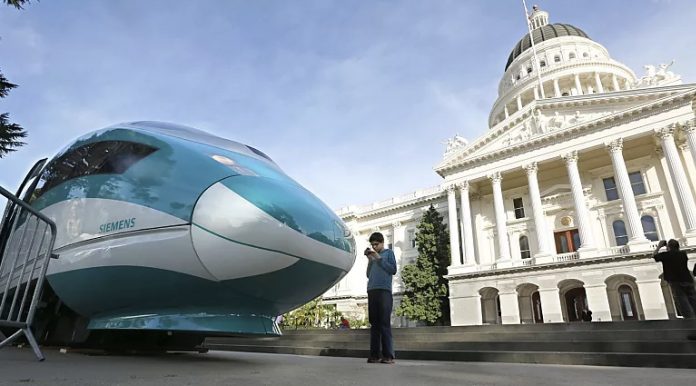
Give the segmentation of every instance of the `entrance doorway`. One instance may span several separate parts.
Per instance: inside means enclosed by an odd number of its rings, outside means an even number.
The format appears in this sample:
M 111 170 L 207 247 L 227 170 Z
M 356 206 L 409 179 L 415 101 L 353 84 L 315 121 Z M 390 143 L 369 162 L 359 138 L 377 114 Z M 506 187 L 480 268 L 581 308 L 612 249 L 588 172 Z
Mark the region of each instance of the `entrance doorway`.
M 569 322 L 582 321 L 582 315 L 584 310 L 588 309 L 586 293 L 584 287 L 576 287 L 566 292 L 565 296 L 566 304 L 566 308 Z
M 577 228 L 564 231 L 554 232 L 554 236 L 556 245 L 556 250 L 558 254 L 562 253 L 575 252 L 579 248 L 581 243 L 578 230 Z
M 539 291 L 532 293 L 532 309 L 533 313 L 534 323 L 543 323 L 543 316 L 541 303 Z

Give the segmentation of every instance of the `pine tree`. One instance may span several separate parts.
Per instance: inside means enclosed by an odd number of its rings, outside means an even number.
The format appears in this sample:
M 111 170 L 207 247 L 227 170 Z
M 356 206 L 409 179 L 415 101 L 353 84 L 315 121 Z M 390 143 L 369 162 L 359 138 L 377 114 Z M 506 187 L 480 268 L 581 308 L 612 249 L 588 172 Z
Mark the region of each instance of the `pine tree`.
M 9 113 L 2 113 L 0 116 L 0 158 L 13 151 L 25 143 L 20 140 L 26 137 L 26 133 L 22 127 L 15 123 L 9 123 Z M 11 89 L 17 86 L 7 81 L 7 80 L 0 71 L 0 98 L 4 98 Z
M 26 132 L 22 127 L 15 123 L 9 122 L 9 113 L 2 113 L 0 116 L 0 159 L 8 153 L 16 150 L 15 148 L 22 146 L 25 143 L 20 140 L 26 137 Z M 12 88 L 17 87 L 17 85 L 10 83 L 0 71 L 0 98 L 4 98 Z M 12 6 L 18 9 L 22 9 L 22 6 L 29 3 L 29 0 L 2 0 L 5 4 Z
M 449 325 L 449 312 L 448 289 L 447 281 L 444 277 L 450 264 L 449 232 L 443 221 L 442 217 L 432 205 L 423 216 L 417 228 L 416 241 L 419 254 L 415 264 L 410 264 L 403 267 L 401 274 L 405 289 L 406 289 L 400 305 L 396 312 L 399 316 L 405 316 L 413 320 L 423 321 L 430 325 Z

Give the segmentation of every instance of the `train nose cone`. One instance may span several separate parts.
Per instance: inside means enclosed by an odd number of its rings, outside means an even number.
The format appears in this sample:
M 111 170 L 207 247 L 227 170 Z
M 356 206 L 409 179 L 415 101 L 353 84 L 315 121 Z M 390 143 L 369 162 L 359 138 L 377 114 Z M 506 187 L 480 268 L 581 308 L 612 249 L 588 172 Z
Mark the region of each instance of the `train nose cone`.
M 206 269 L 219 281 L 265 276 L 285 272 L 281 283 L 267 283 L 268 287 L 289 291 L 299 287 L 304 289 L 307 296 L 317 296 L 330 287 L 350 270 L 355 260 L 354 240 L 341 220 L 317 198 L 293 182 L 254 176 L 239 175 L 227 178 L 211 186 L 200 197 L 193 212 L 192 237 L 195 250 Z

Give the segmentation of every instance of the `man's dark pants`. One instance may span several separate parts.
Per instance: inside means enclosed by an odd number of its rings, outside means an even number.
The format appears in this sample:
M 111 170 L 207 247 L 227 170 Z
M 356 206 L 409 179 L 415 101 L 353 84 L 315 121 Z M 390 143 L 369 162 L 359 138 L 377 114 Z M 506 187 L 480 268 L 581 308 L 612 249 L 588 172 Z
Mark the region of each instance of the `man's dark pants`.
M 669 282 L 673 297 L 677 306 L 681 312 L 682 316 L 686 319 L 692 319 L 696 318 L 696 289 L 693 282 Z
M 380 358 L 394 359 L 393 341 L 391 329 L 391 315 L 393 304 L 393 300 L 391 291 L 378 289 L 368 291 L 368 305 L 369 321 L 371 325 L 370 336 L 370 358 Z

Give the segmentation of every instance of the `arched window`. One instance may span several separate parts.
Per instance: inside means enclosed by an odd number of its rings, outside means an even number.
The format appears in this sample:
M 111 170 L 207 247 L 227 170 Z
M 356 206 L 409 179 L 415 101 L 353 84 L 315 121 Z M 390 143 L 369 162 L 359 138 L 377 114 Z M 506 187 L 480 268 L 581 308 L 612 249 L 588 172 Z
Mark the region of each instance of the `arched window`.
M 532 67 L 528 67 L 527 70 L 527 72 L 528 74 L 532 72 Z
M 583 53 L 583 58 L 588 58 L 589 56 L 590 55 L 586 52 Z
M 576 57 L 576 56 L 574 52 L 570 52 L 572 53 L 569 53 L 569 59 L 575 59 Z
M 624 284 L 619 286 L 618 290 L 620 301 L 622 316 L 623 320 L 637 320 L 638 318 L 637 310 L 635 304 L 632 288 L 628 285 Z
M 541 60 L 540 63 L 540 67 L 544 67 L 546 66 L 546 62 L 543 60 Z
M 523 259 L 527 259 L 531 257 L 531 256 L 528 239 L 527 236 L 520 236 L 519 240 L 519 244 L 521 257 Z
M 628 236 L 626 230 L 625 223 L 621 220 L 617 220 L 612 223 L 617 247 L 618 246 L 622 246 L 627 244 L 628 240 Z
M 560 55 L 556 55 L 555 57 L 554 55 L 554 62 L 558 63 L 559 61 L 560 63 L 561 59 Z
M 641 217 L 641 221 L 644 232 L 646 238 L 652 241 L 658 241 L 659 239 L 654 218 L 651 216 L 646 215 Z

